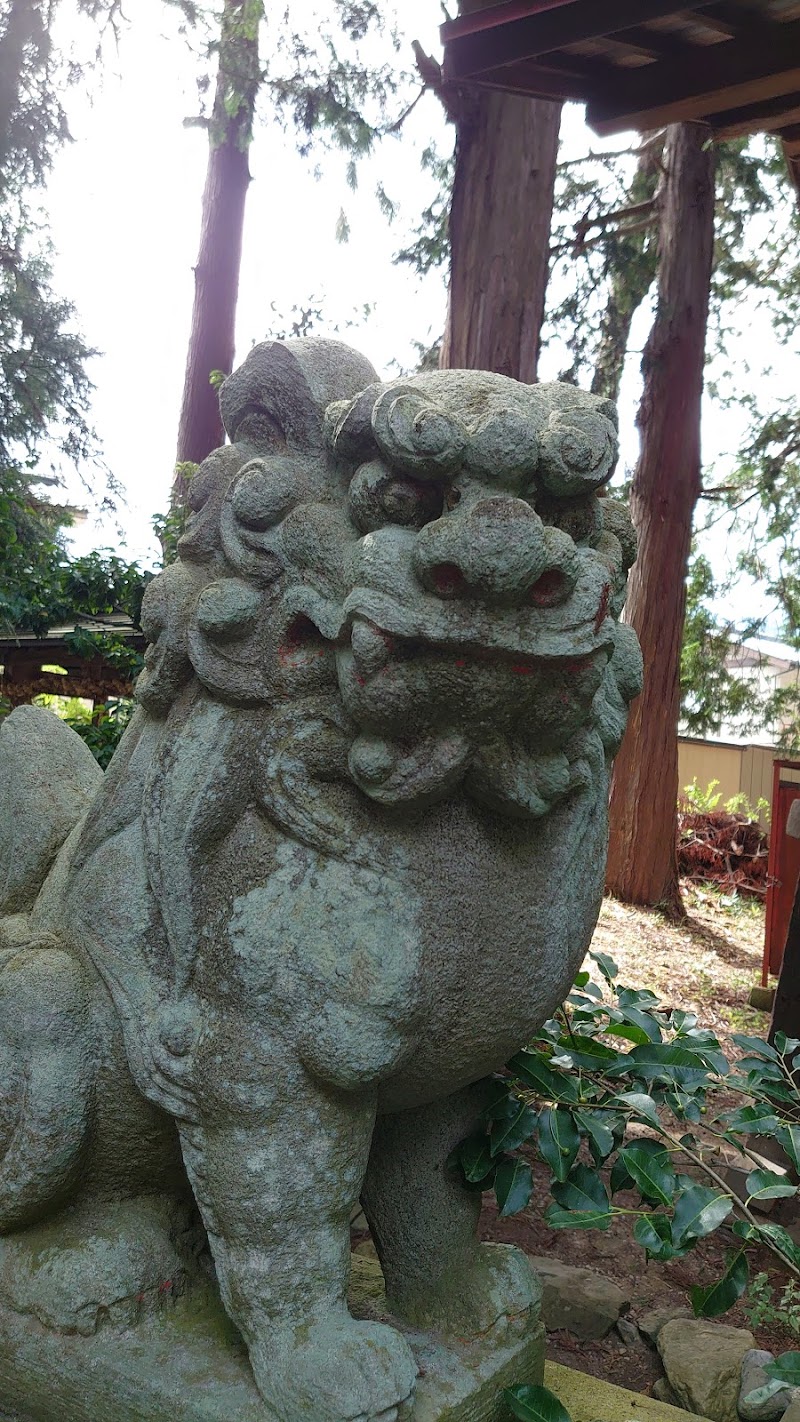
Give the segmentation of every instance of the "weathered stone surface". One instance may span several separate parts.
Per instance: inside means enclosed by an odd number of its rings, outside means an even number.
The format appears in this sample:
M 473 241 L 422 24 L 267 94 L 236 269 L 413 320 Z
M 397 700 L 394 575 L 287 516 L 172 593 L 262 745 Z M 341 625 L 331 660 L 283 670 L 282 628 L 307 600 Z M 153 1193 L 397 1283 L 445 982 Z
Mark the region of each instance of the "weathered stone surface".
M 244 1344 L 206 1284 L 166 1303 L 159 1314 L 145 1314 L 136 1329 L 105 1324 L 98 1332 L 85 1336 L 44 1330 L 34 1317 L 0 1309 L 0 1408 L 14 1410 L 9 1422 L 53 1422 L 157 1422 L 276 1422 L 276 1414 L 265 1406 L 255 1386 Z M 403 1331 L 418 1370 L 412 1422 L 508 1422 L 502 1403 L 502 1388 L 519 1383 L 540 1383 L 543 1375 L 544 1329 L 525 1329 L 521 1336 L 497 1337 L 458 1343 L 411 1330 L 393 1320 Z M 354 1315 L 387 1318 L 379 1271 L 367 1280 L 362 1274 L 349 1298 Z
M 641 1342 L 641 1335 L 636 1324 L 629 1319 L 624 1317 L 619 1317 L 616 1323 L 616 1331 L 623 1342 L 628 1346 L 634 1346 Z
M 766 1350 L 755 1349 L 746 1353 L 742 1362 L 738 1410 L 740 1418 L 745 1422 L 773 1422 L 785 1413 L 793 1400 L 793 1389 L 785 1388 L 760 1402 L 748 1402 L 749 1395 L 769 1385 L 770 1380 L 764 1369 L 765 1365 L 774 1361 L 774 1355 Z
M 663 1305 L 636 1316 L 636 1321 L 640 1332 L 650 1341 L 655 1342 L 662 1327 L 667 1323 L 677 1318 L 691 1318 L 692 1316 L 689 1310 L 680 1305 Z
M 570 1266 L 548 1257 L 533 1256 L 531 1262 L 542 1283 L 542 1315 L 547 1331 L 566 1329 L 579 1338 L 587 1340 L 605 1337 L 619 1320 L 621 1311 L 629 1304 L 625 1293 L 611 1280 L 589 1269 Z
M 653 1383 L 651 1391 L 652 1396 L 658 1401 L 674 1407 L 679 1407 L 680 1403 L 666 1376 L 662 1376 Z
M 749 1331 L 700 1319 L 678 1319 L 666 1323 L 658 1332 L 657 1345 L 670 1384 L 683 1407 L 687 1410 L 721 1422 L 736 1422 L 742 1361 L 746 1353 L 754 1347 L 755 1340 Z
M 686 1422 L 685 1411 L 656 1398 L 634 1392 L 581 1372 L 548 1361 L 545 1365 L 545 1384 L 559 1399 L 569 1413 L 573 1422 Z
M 0 787 L 16 786 L 0 838 L 6 916 L 0 923 L 0 1234 L 7 1235 L 0 1304 L 55 1334 L 91 1318 L 101 1329 L 91 1364 L 74 1363 L 74 1383 L 107 1369 L 104 1395 L 115 1396 L 116 1345 L 102 1336 L 176 1279 L 190 1299 L 214 1272 L 267 1413 L 284 1422 L 387 1418 L 422 1396 L 411 1334 L 537 1348 L 539 1287 L 521 1252 L 477 1242 L 478 1196 L 447 1163 L 455 1146 L 483 1120 L 488 1080 L 563 999 L 590 940 L 604 887 L 608 774 L 642 670 L 635 634 L 618 620 L 636 542 L 625 507 L 596 493 L 612 472 L 617 445 L 613 406 L 570 386 L 527 386 L 481 371 L 434 372 L 381 384 L 366 360 L 336 342 L 312 340 L 259 345 L 222 388 L 221 405 L 231 444 L 209 456 L 193 478 L 178 559 L 148 586 L 142 617 L 149 644 L 134 717 L 103 779 L 64 727 L 16 712 L 0 728 Z M 360 1198 L 380 1255 L 391 1316 L 354 1318 L 346 1306 L 350 1220 Z M 158 1422 L 171 1390 L 193 1386 L 169 1345 L 154 1363 L 160 1316 L 144 1352 L 154 1373 L 148 1405 Z M 81 1416 L 62 1389 L 57 1414 Z M 195 1201 L 203 1223 L 184 1228 Z

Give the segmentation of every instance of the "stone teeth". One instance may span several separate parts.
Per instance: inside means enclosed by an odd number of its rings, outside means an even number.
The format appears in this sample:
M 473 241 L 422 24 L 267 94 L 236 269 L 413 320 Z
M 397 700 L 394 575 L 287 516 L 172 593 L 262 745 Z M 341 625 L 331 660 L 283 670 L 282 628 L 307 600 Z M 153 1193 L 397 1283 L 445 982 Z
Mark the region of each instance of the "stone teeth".
M 355 623 L 352 630 L 351 643 L 355 660 L 361 675 L 373 675 L 389 663 L 391 652 L 391 639 L 371 622 L 359 619 Z

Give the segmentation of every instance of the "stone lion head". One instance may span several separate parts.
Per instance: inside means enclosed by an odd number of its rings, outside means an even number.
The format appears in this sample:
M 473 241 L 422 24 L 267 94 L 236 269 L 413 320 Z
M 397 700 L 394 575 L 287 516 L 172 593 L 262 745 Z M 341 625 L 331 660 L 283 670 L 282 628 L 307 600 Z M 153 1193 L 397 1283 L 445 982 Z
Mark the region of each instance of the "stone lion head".
M 425 804 L 461 788 L 475 800 L 514 817 L 537 817 L 595 775 L 599 762 L 616 750 L 641 674 L 635 635 L 618 621 L 636 541 L 625 507 L 603 493 L 618 456 L 614 405 L 569 385 L 525 385 L 497 374 L 469 371 L 430 372 L 381 384 L 366 360 L 336 341 L 305 340 L 257 346 L 222 388 L 222 412 L 231 443 L 205 460 L 193 481 L 179 559 L 148 589 L 143 622 L 153 644 L 137 694 L 153 714 L 161 714 L 192 673 L 212 696 L 239 706 L 335 703 L 337 723 L 347 743 L 346 772 L 364 796 L 384 806 Z

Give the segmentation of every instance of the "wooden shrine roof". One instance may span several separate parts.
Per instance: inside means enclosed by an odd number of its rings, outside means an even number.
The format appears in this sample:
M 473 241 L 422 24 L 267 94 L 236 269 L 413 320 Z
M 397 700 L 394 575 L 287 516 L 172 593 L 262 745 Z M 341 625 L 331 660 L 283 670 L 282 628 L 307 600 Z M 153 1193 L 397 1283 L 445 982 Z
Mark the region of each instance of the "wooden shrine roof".
M 69 643 L 68 636 L 74 629 L 74 623 L 69 626 L 52 628 L 42 635 L 21 631 L 0 635 L 0 698 L 14 706 L 29 702 L 40 693 L 53 693 L 71 697 L 85 697 L 96 702 L 109 697 L 131 696 L 132 684 L 130 676 L 112 666 L 99 654 L 88 657 L 80 656 Z M 145 637 L 125 616 L 80 619 L 78 625 L 87 631 L 111 633 L 122 638 L 132 649 L 144 653 Z M 44 671 L 44 666 L 62 667 L 62 672 Z
M 468 82 L 530 96 L 584 100 L 589 124 L 603 136 L 626 129 L 649 130 L 677 121 L 705 121 L 722 139 L 762 129 L 782 136 L 791 172 L 800 191 L 800 0 L 628 0 L 500 0 L 445 23 L 441 30 L 445 53 L 443 74 L 446 83 Z

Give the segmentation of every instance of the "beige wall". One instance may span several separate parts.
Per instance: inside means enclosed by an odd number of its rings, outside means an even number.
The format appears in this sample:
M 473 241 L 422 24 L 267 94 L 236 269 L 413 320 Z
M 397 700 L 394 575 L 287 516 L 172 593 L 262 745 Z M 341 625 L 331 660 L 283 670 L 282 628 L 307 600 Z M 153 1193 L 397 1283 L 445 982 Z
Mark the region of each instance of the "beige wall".
M 713 779 L 719 782 L 717 789 L 721 796 L 721 804 L 739 793 L 744 793 L 754 807 L 761 798 L 769 802 L 772 794 L 773 762 L 776 752 L 768 747 L 721 744 L 683 737 L 679 739 L 679 786 L 681 790 L 695 780 L 704 791 Z M 761 814 L 761 822 L 767 827 L 769 815 Z

